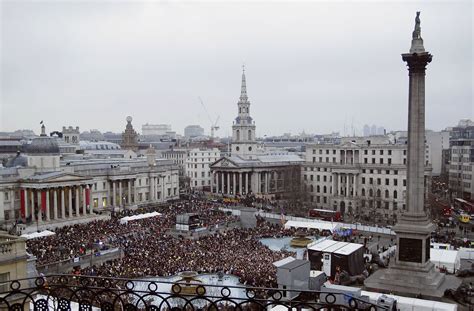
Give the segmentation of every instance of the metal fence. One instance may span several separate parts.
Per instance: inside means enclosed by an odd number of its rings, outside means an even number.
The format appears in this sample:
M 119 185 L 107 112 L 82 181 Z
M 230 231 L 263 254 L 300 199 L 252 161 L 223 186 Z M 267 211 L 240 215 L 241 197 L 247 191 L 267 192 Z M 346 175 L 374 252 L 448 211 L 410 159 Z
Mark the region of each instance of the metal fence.
M 294 310 L 346 309 L 371 310 L 387 310 L 387 306 L 378 306 L 366 300 L 343 293 L 310 291 L 297 291 L 297 297 L 291 301 L 286 299 L 292 291 L 268 288 L 216 285 L 203 284 L 199 282 L 156 282 L 148 280 L 139 280 L 63 275 L 52 276 L 10 281 L 8 285 L 9 290 L 0 294 L 0 309 L 15 310 L 166 310 Z

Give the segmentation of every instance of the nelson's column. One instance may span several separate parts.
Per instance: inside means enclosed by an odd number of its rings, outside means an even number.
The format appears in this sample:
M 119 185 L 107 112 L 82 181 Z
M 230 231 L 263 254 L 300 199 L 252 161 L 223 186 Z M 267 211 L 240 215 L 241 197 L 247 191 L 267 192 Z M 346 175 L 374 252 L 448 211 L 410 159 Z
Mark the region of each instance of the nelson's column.
M 419 12 L 417 12 L 415 22 L 410 51 L 402 56 L 403 61 L 407 63 L 409 74 L 408 136 L 407 175 L 407 210 L 400 218 L 393 230 L 396 232 L 397 250 L 395 259 L 388 269 L 382 269 L 377 271 L 365 281 L 365 287 L 369 289 L 415 296 L 420 295 L 426 297 L 439 298 L 443 296 L 445 289 L 456 287 L 460 284 L 454 277 L 449 277 L 435 270 L 434 264 L 430 262 L 430 241 L 431 233 L 435 228 L 424 209 L 424 188 L 425 126 L 425 72 L 427 64 L 431 62 L 433 56 L 425 51 L 421 34 Z

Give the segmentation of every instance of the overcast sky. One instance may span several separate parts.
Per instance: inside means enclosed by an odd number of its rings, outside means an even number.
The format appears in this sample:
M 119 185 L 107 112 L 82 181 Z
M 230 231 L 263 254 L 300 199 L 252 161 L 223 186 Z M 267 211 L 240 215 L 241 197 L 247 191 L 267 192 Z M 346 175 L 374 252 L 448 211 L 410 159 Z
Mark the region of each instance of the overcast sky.
M 407 129 L 408 73 L 400 55 L 409 51 L 416 10 L 421 10 L 421 29 L 426 49 L 433 54 L 433 62 L 428 65 L 426 87 L 426 127 L 436 130 L 455 125 L 461 117 L 474 119 L 473 86 L 473 1 L 377 1 L 251 2 L 127 1 L 1 1 L 1 80 L 0 131 L 28 128 L 39 132 L 39 121 L 44 120 L 48 131 L 57 130 L 64 126 L 80 126 L 81 131 L 91 129 L 123 131 L 127 114 L 133 116 L 133 125 L 140 132 L 143 123 L 168 123 L 180 134 L 188 124 L 201 124 L 209 133 L 210 121 L 198 98 L 202 98 L 213 119 L 220 116 L 218 136 L 230 135 L 232 122 L 237 113 L 237 103 L 240 91 L 242 62 L 246 64 L 247 88 L 253 117 L 257 126 L 257 135 L 278 135 L 287 132 L 327 133 L 333 131 L 361 133 L 364 124 L 383 126 L 390 130 Z

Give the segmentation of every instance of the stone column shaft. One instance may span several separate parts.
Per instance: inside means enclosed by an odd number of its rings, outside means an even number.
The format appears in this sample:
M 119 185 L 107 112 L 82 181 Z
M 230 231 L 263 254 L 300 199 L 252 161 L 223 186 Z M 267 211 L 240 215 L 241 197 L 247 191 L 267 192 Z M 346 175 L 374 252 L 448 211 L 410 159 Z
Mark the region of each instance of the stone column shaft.
M 54 204 L 53 209 L 53 215 L 55 220 L 58 219 L 58 193 L 57 189 L 54 189 L 53 192 L 53 200 Z
M 65 192 L 64 188 L 65 187 L 61 188 L 61 218 L 64 219 L 65 217 Z

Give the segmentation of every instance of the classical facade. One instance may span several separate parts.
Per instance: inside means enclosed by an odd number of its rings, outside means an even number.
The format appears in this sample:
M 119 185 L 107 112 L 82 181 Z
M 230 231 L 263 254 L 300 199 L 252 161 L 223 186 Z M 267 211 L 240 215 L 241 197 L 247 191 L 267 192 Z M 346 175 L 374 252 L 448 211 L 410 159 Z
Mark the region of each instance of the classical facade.
M 261 197 L 276 199 L 286 198 L 301 191 L 300 184 L 301 164 L 305 161 L 295 154 L 284 154 L 274 155 L 265 153 L 263 146 L 255 140 L 256 126 L 250 114 L 250 102 L 247 95 L 245 70 L 243 71 L 240 97 L 238 103 L 238 114 L 232 126 L 232 137 L 231 156 L 223 157 L 211 165 L 211 191 L 215 194 L 236 196 L 252 194 Z
M 122 134 L 122 138 L 121 147 L 124 149 L 131 150 L 135 152 L 138 151 L 138 135 L 136 131 L 134 129 L 131 123 L 133 118 L 129 115 L 126 119 L 127 123 L 125 131 Z
M 26 155 L 18 154 L 15 158 L 11 159 L 6 168 L 0 168 L 0 223 L 11 224 L 19 221 L 25 223 L 44 223 L 68 220 L 74 218 L 91 215 L 98 212 L 116 207 L 124 207 L 157 202 L 163 202 L 169 199 L 177 199 L 179 195 L 178 169 L 171 161 L 163 159 L 156 160 L 154 153 L 147 153 L 147 157 L 131 159 L 123 158 L 119 159 L 81 158 L 75 156 L 60 158 L 56 139 L 45 135 L 43 127 L 41 136 L 34 139 L 28 147 Z
M 308 144 L 306 150 L 306 159 L 302 173 L 303 183 L 308 194 L 308 198 L 312 205 L 319 208 L 337 210 L 344 214 L 348 213 L 352 215 L 362 215 L 395 221 L 401 212 L 406 209 L 407 161 L 407 146 L 399 144 L 375 144 L 362 140 L 345 141 L 340 144 Z M 428 165 L 425 169 L 425 186 L 429 186 L 431 169 Z
M 209 149 L 195 148 L 190 150 L 189 150 L 185 164 L 185 173 L 189 180 L 189 184 L 191 189 L 210 189 L 211 183 L 211 174 L 210 165 L 215 162 L 219 159 L 221 155 L 219 149 L 215 148 Z

